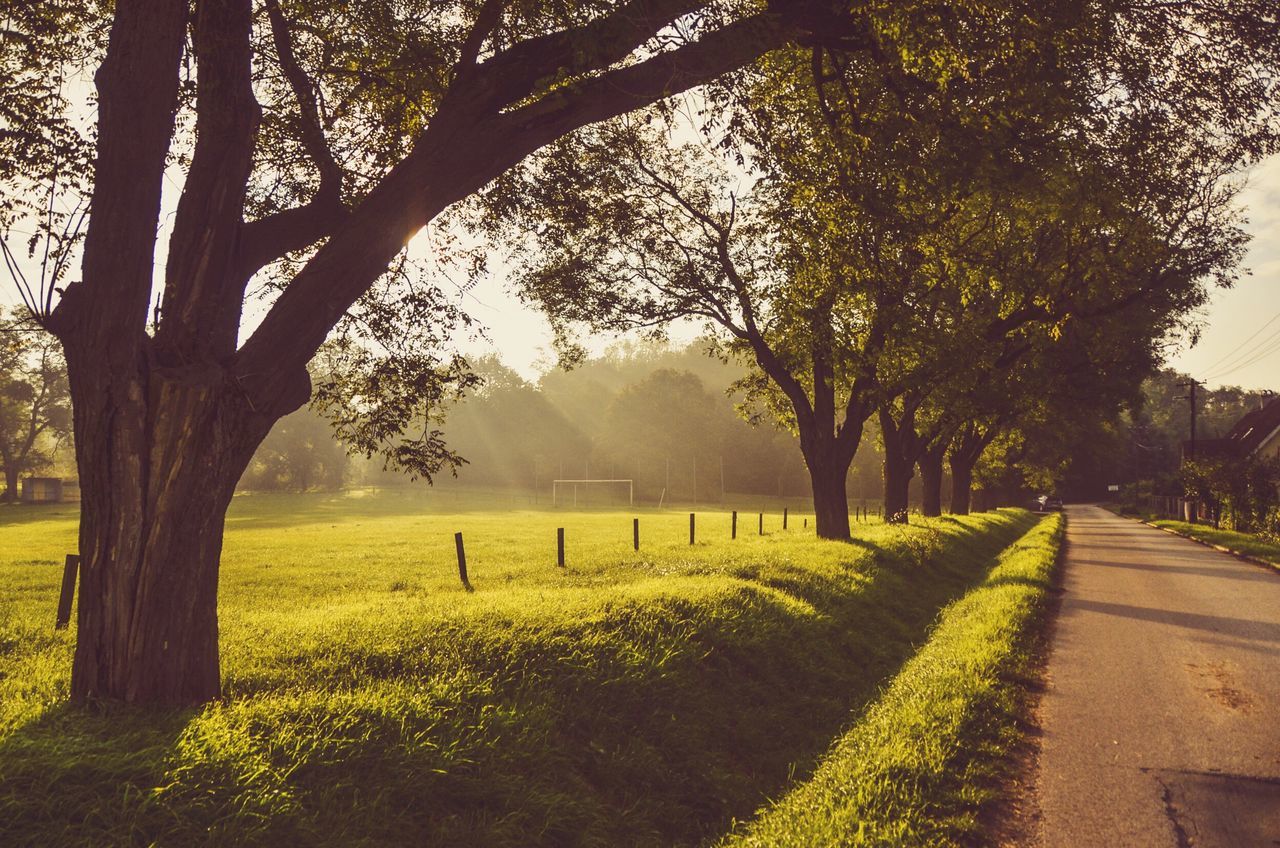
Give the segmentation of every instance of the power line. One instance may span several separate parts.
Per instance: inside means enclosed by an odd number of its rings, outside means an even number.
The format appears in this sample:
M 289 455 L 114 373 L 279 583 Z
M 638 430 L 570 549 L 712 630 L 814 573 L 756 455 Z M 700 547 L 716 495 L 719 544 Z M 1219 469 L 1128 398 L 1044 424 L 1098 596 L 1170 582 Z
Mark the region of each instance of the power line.
M 1253 357 L 1237 364 L 1207 379 L 1218 380 L 1241 369 L 1254 364 L 1271 356 L 1280 351 L 1280 334 L 1271 340 L 1264 349 L 1255 348 L 1251 353 Z
M 1255 330 L 1252 335 L 1231 349 L 1225 356 L 1221 356 L 1211 365 L 1204 366 L 1203 373 L 1209 373 L 1218 366 L 1228 362 L 1246 345 L 1259 335 L 1265 329 L 1280 320 L 1280 313 L 1276 313 L 1261 327 Z M 1261 345 L 1266 345 L 1271 339 L 1277 337 L 1275 333 L 1270 334 L 1272 335 L 1262 340 Z M 1280 334 L 1280 328 L 1275 331 Z
M 1280 327 L 1277 330 L 1267 335 L 1242 352 L 1234 356 L 1226 362 L 1214 369 L 1213 373 L 1220 374 L 1233 370 L 1262 351 L 1271 347 L 1276 341 L 1280 340 Z

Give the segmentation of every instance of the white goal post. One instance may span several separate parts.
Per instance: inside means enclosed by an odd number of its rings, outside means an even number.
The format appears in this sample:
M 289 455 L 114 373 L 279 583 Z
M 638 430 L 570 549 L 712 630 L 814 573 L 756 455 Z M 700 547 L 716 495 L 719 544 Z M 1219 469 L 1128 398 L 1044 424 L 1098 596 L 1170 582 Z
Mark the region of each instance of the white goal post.
M 578 484 L 628 484 L 628 505 L 634 505 L 634 487 L 632 478 L 624 479 L 553 479 L 553 506 L 558 506 L 558 488 L 563 485 L 567 486 L 572 485 L 573 489 L 573 507 L 577 506 Z

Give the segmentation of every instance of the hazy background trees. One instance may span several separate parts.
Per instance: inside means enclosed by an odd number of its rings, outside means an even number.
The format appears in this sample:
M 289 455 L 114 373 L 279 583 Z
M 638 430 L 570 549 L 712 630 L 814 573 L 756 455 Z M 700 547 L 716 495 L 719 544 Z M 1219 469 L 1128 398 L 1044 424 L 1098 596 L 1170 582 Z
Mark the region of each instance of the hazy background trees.
M 17 502 L 19 495 L 20 476 L 50 468 L 53 464 L 55 449 L 65 447 L 71 431 L 71 406 L 64 363 L 57 340 L 34 324 L 19 310 L 12 316 L 0 316 L 0 468 L 3 472 L 4 491 L 0 495 L 0 501 Z
M 439 412 L 440 437 L 461 459 L 455 474 L 438 475 L 432 483 L 438 487 L 477 486 L 512 490 L 543 500 L 549 498 L 553 478 L 633 478 L 637 500 L 657 502 L 666 490 L 666 501 L 719 503 L 727 493 L 781 497 L 808 497 L 807 476 L 793 436 L 750 407 L 737 383 L 748 373 L 742 365 L 708 356 L 706 341 L 677 344 L 624 341 L 566 371 L 555 367 L 529 381 L 493 356 L 470 363 L 481 382 Z M 348 460 L 319 413 L 308 407 L 282 419 L 254 458 L 239 487 L 250 490 L 305 490 L 345 484 L 404 485 L 411 483 L 403 474 L 383 470 L 380 458 Z M 853 497 L 875 496 L 880 472 L 873 456 L 849 480 Z M 617 501 L 618 491 L 592 490 L 595 502 Z

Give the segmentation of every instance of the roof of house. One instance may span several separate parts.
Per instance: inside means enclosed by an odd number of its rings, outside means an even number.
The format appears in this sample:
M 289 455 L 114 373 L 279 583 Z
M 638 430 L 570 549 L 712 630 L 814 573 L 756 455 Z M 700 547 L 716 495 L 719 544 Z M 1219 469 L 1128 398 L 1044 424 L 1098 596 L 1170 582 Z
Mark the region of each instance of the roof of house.
M 1223 438 L 1196 439 L 1194 453 L 1200 457 L 1221 456 L 1247 456 L 1257 450 L 1280 430 L 1280 396 L 1243 416 Z M 1191 456 L 1191 443 L 1185 440 L 1182 444 L 1184 456 Z
M 1280 429 L 1280 397 L 1272 399 L 1262 407 L 1248 413 L 1239 420 L 1227 434 L 1226 439 L 1232 442 L 1241 454 L 1248 454 L 1255 451 Z

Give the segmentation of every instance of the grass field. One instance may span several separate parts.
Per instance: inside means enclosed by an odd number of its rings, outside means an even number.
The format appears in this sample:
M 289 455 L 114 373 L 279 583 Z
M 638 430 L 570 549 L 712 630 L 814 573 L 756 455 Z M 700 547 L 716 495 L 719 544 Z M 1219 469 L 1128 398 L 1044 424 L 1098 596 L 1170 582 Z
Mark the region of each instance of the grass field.
M 930 639 L 894 679 L 887 689 L 831 748 L 812 779 L 798 787 L 722 844 L 721 848 L 780 848 L 814 846 L 915 846 L 933 848 L 984 843 L 981 818 L 999 798 L 998 789 L 1009 768 L 1005 754 L 1022 740 L 1019 722 L 1025 718 L 1027 699 L 1023 680 L 1034 662 L 1033 622 L 1046 601 L 1064 527 L 1064 517 L 1053 514 L 1002 554 L 995 567 L 978 586 L 944 609 Z
M 0 509 L 0 845 L 668 845 L 706 843 L 811 773 L 821 754 L 921 644 L 940 609 L 983 581 L 1001 551 L 1035 523 L 1021 510 L 899 526 L 857 525 L 854 544 L 818 542 L 795 513 L 785 533 L 777 515 L 766 517 L 767 536 L 756 536 L 756 515 L 740 515 L 738 540 L 729 541 L 729 513 L 698 513 L 698 545 L 688 545 L 688 512 L 498 512 L 460 504 L 448 513 L 411 494 L 238 497 L 229 518 L 220 593 L 225 698 L 203 709 L 158 715 L 108 706 L 93 715 L 64 706 L 73 634 L 51 631 L 61 557 L 74 548 L 75 514 L 66 510 Z M 453 537 L 464 532 L 473 595 L 457 581 Z M 555 528 L 566 527 L 567 569 L 555 567 Z M 631 515 L 641 516 L 642 550 L 631 550 Z

